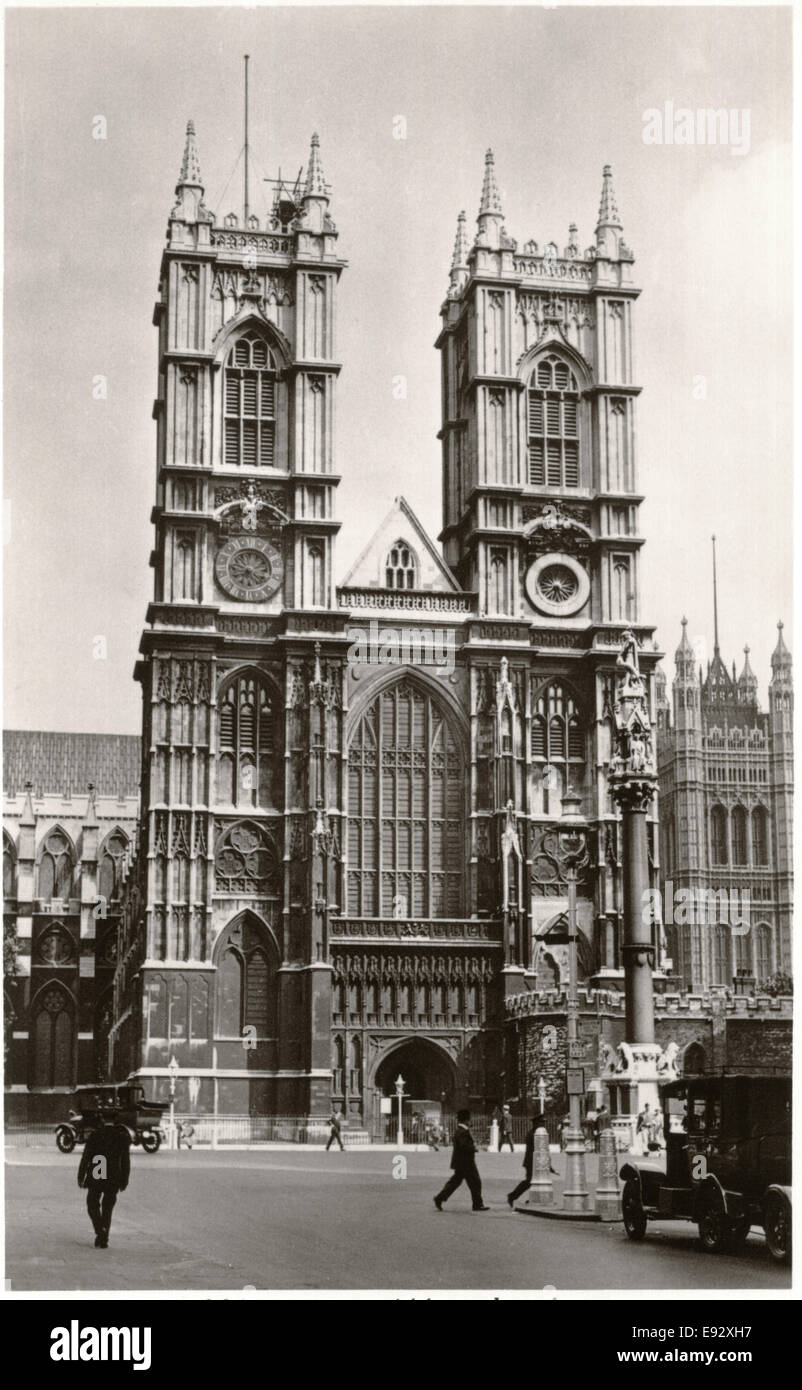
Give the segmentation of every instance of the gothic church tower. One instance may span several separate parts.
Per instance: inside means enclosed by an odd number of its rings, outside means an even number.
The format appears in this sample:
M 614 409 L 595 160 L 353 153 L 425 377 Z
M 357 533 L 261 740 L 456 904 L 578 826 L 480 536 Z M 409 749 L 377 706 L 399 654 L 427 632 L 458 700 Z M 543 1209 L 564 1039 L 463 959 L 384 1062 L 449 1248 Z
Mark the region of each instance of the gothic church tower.
M 573 223 L 565 247 L 528 241 L 521 250 L 506 230 L 492 152 L 487 151 L 476 234 L 470 247 L 464 212 L 459 216 L 447 297 L 441 311 L 443 500 L 443 541 L 446 561 L 472 598 L 475 614 L 464 653 L 470 670 L 473 779 L 472 852 L 475 898 L 480 912 L 502 902 L 505 920 L 507 993 L 520 987 L 514 975 L 532 971 L 542 986 L 564 982 L 566 884 L 555 850 L 563 794 L 569 784 L 581 794 L 592 846 L 580 885 L 581 963 L 587 977 L 620 971 L 620 854 L 617 816 L 608 792 L 616 656 L 627 628 L 634 631 L 644 673 L 650 678 L 655 660 L 653 629 L 642 625 L 639 608 L 640 504 L 635 464 L 635 407 L 638 394 L 632 350 L 632 322 L 639 291 L 633 280 L 633 255 L 624 239 L 609 167 L 605 166 L 595 239 L 583 252 Z M 656 811 L 649 828 L 653 871 L 657 872 Z
M 194 128 L 190 121 L 163 257 L 154 319 L 159 337 L 154 573 L 154 591 L 136 672 L 143 694 L 142 816 L 137 860 L 129 877 L 117 991 L 115 1074 L 145 1079 L 163 1096 L 171 1058 L 180 1066 L 179 1110 L 308 1113 L 328 1103 L 329 1039 L 311 1020 L 330 1015 L 324 903 L 338 899 L 336 872 L 340 806 L 341 676 L 338 649 L 325 646 L 340 626 L 331 610 L 336 468 L 333 429 L 337 377 L 336 298 L 342 268 L 316 134 L 305 173 L 293 190 L 278 182 L 267 218 L 227 216 L 218 221 L 206 206 Z

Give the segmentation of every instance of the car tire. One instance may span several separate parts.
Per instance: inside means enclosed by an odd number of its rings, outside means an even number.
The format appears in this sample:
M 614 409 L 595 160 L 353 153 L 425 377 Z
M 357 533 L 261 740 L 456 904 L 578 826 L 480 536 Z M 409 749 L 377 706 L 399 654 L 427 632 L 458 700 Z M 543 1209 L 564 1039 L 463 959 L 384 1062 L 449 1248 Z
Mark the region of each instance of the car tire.
M 764 1208 L 764 1228 L 767 1244 L 772 1258 L 778 1263 L 787 1264 L 791 1257 L 791 1206 L 784 1194 L 778 1192 L 768 1193 Z
M 56 1131 L 56 1142 L 58 1150 L 64 1154 L 71 1154 L 75 1147 L 76 1139 L 74 1134 L 70 1129 L 63 1128 Z
M 709 1253 L 720 1254 L 729 1248 L 731 1236 L 731 1223 L 727 1217 L 721 1196 L 717 1193 L 709 1193 L 702 1197 L 698 1217 L 699 1240 L 704 1250 Z
M 625 1230 L 629 1240 L 641 1240 L 645 1236 L 647 1225 L 647 1218 L 644 1210 L 638 1185 L 633 1179 L 628 1179 L 625 1183 L 622 1196 L 622 1214 Z
M 158 1151 L 161 1141 L 161 1135 L 152 1131 L 144 1133 L 141 1138 L 141 1144 L 146 1153 L 154 1153 Z

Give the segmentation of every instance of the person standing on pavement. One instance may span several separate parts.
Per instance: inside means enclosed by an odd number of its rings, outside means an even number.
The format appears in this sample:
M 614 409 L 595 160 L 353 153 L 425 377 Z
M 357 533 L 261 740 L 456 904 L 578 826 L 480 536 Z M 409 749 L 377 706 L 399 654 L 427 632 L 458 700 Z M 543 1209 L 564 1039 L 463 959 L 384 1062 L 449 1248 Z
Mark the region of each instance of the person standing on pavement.
M 333 1108 L 329 1118 L 330 1134 L 326 1147 L 327 1153 L 335 1139 L 338 1144 L 340 1151 L 344 1151 L 344 1146 L 342 1141 L 341 1132 L 343 1116 L 341 1112 Z
M 596 1118 L 596 1149 L 600 1152 L 600 1142 L 602 1133 L 606 1130 L 611 1128 L 611 1116 L 609 1110 L 603 1101 L 598 1111 Z
M 470 1115 L 469 1110 L 460 1110 L 457 1115 L 457 1123 L 451 1161 L 452 1176 L 433 1200 L 438 1211 L 442 1211 L 442 1205 L 463 1182 L 467 1183 L 471 1194 L 473 1211 L 485 1211 L 490 1209 L 483 1203 L 481 1180 L 475 1161 L 476 1145 L 469 1129 Z
M 649 1144 L 651 1137 L 654 1120 L 652 1114 L 649 1103 L 646 1102 L 644 1108 L 638 1115 L 636 1125 L 636 1135 L 640 1137 L 641 1149 L 642 1155 L 645 1156 L 649 1154 Z
M 501 1152 L 505 1144 L 509 1144 L 510 1151 L 514 1153 L 514 1144 L 512 1134 L 512 1117 L 509 1104 L 503 1105 L 499 1123 L 500 1136 L 499 1141 L 499 1152 Z
M 112 1214 L 119 1192 L 127 1189 L 130 1173 L 130 1135 L 125 1126 L 116 1122 L 112 1114 L 102 1114 L 99 1127 L 91 1132 L 86 1142 L 79 1166 L 78 1175 L 78 1188 L 87 1189 L 87 1208 L 95 1233 L 95 1248 L 107 1248 Z

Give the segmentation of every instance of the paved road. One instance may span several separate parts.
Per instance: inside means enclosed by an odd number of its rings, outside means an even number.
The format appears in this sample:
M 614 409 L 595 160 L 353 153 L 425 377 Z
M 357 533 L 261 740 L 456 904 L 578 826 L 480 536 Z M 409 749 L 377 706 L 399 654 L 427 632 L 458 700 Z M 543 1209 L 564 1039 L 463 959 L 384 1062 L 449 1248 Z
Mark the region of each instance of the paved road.
M 385 1289 L 566 1290 L 687 1289 L 780 1290 L 790 1287 L 789 1273 L 772 1262 L 761 1237 L 753 1233 L 742 1255 L 711 1257 L 697 1249 L 693 1228 L 684 1223 L 657 1223 L 640 1245 L 628 1241 L 620 1225 L 555 1223 L 509 1211 L 504 1196 L 521 1174 L 520 1155 L 480 1155 L 488 1213 L 472 1214 L 464 1186 L 439 1215 L 430 1200 L 448 1172 L 448 1153 L 407 1153 L 407 1179 L 393 1179 L 393 1150 L 341 1153 L 302 1148 L 293 1151 L 133 1153 L 131 1184 L 117 1204 L 109 1250 L 95 1251 L 83 1195 L 76 1186 L 78 1153 L 66 1158 L 48 1150 L 8 1150 L 6 1174 L 6 1276 L 12 1290 L 98 1290 Z

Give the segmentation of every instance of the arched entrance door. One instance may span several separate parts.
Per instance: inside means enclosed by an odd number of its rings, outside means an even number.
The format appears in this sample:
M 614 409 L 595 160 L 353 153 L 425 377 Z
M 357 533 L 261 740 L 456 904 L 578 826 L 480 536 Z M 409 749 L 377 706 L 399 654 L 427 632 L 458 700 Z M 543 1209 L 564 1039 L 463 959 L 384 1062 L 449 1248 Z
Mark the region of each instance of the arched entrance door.
M 434 1044 L 422 1039 L 414 1039 L 392 1050 L 382 1061 L 375 1072 L 374 1095 L 395 1098 L 396 1094 L 396 1080 L 400 1074 L 404 1081 L 404 1093 L 403 1112 L 406 1123 L 416 1110 L 423 1109 L 422 1102 L 428 1102 L 431 1109 L 439 1108 L 444 1112 L 452 1113 L 456 1103 L 456 1067 L 444 1051 Z M 397 1109 L 394 1101 L 390 1129 L 395 1129 Z

